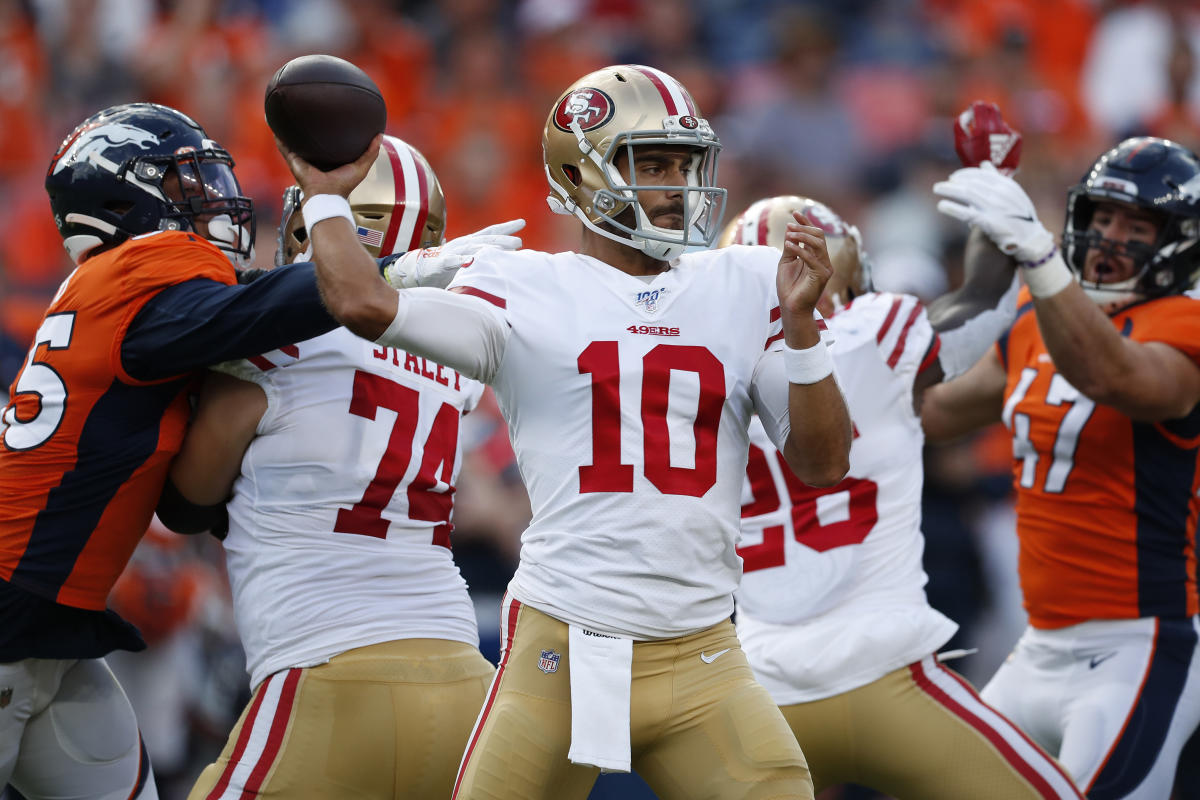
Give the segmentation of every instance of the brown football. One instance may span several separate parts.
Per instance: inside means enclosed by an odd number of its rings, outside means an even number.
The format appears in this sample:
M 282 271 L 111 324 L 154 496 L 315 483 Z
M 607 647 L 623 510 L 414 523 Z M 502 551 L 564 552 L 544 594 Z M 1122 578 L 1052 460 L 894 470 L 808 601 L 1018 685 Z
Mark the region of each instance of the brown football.
M 387 116 L 385 103 L 379 88 L 364 71 L 348 61 L 330 55 L 306 55 L 291 60 L 281 67 L 268 83 L 265 96 L 265 116 L 270 129 L 288 148 L 318 168 L 327 171 L 355 160 L 364 153 L 372 139 L 384 130 Z

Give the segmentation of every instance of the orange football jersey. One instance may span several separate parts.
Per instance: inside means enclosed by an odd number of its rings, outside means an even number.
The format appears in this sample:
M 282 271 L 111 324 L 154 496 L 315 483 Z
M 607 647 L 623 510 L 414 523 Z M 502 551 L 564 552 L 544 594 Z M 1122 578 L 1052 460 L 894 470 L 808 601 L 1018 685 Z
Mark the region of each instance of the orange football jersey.
M 997 343 L 1007 374 L 1003 420 L 1013 436 L 1013 465 L 1020 547 L 1019 568 L 1026 609 L 1035 628 L 1059 628 L 1089 620 L 1149 617 L 1181 617 L 1197 614 L 1196 537 L 1200 468 L 1200 406 L 1184 418 L 1155 424 L 1138 422 L 1079 393 L 1055 368 L 1043 342 L 1027 288 L 1018 299 L 1018 316 L 1010 332 Z M 1121 334 L 1137 341 L 1156 341 L 1169 344 L 1200 364 L 1200 301 L 1184 296 L 1170 296 L 1128 308 L 1111 317 Z
M 0 577 L 35 594 L 68 606 L 99 610 L 152 518 L 170 461 L 180 446 L 189 414 L 186 392 L 190 374 L 153 382 L 138 381 L 125 372 L 121 358 L 122 341 L 135 315 L 162 289 L 198 277 L 229 284 L 236 282 L 233 266 L 214 245 L 191 233 L 165 232 L 134 239 L 85 261 L 62 285 L 45 314 L 28 357 L 11 388 L 11 402 L 4 411 L 0 469 Z

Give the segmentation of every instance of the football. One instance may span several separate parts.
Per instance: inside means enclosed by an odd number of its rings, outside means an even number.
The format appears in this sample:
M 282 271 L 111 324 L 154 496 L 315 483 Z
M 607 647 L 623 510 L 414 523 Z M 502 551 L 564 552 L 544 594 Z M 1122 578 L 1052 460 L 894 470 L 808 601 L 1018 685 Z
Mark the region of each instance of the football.
M 384 130 L 387 116 L 385 102 L 379 88 L 364 71 L 347 60 L 327 55 L 307 55 L 290 60 L 277 71 L 268 84 L 265 96 L 265 118 L 271 130 L 290 150 L 320 169 L 327 171 L 354 161 L 364 153 L 372 139 Z

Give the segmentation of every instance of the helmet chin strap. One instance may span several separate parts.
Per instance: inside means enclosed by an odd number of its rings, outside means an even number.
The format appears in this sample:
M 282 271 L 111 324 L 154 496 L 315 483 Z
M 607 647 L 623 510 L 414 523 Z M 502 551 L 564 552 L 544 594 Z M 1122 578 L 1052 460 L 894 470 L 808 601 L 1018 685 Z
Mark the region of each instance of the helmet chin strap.
M 235 225 L 228 214 L 214 215 L 207 223 L 208 238 L 223 251 L 235 267 L 247 267 L 253 259 L 254 252 L 249 233 L 244 226 Z

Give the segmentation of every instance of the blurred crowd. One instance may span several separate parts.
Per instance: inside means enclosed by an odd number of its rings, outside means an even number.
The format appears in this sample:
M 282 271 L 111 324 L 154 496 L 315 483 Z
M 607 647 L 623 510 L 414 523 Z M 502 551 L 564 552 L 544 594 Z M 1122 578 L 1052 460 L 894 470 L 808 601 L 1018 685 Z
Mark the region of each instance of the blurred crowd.
M 575 247 L 579 224 L 548 212 L 539 143 L 547 112 L 564 87 L 590 70 L 612 63 L 645 63 L 667 71 L 689 88 L 724 143 L 718 181 L 729 189 L 728 219 L 758 197 L 798 193 L 822 199 L 862 229 L 878 285 L 933 299 L 959 280 L 963 230 L 935 212 L 930 186 L 956 167 L 951 120 L 975 98 L 996 102 L 1025 140 L 1019 178 L 1049 224 L 1062 220 L 1066 190 L 1105 147 L 1131 134 L 1157 134 L 1200 149 L 1200 7 L 1192 0 L 809 0 L 0 0 L 0 252 L 0 378 L 11 383 L 50 295 L 70 268 L 41 187 L 45 169 L 59 142 L 80 120 L 108 105 L 137 100 L 164 102 L 194 117 L 235 157 L 237 176 L 258 210 L 257 263 L 271 265 L 282 189 L 291 182 L 263 118 L 262 97 L 271 74 L 290 58 L 307 53 L 337 54 L 365 68 L 384 92 L 390 132 L 425 153 L 445 189 L 450 238 L 501 220 L 524 217 L 526 246 L 552 250 Z M 247 693 L 215 540 L 183 540 L 166 533 L 150 535 L 113 596 L 113 605 L 145 631 L 151 652 L 112 660 L 126 687 L 139 687 L 155 719 L 143 719 L 163 796 L 173 797 L 220 745 Z M 1023 626 L 1015 574 L 1006 433 L 998 430 L 971 441 L 927 451 L 925 511 L 930 600 L 963 626 L 953 646 L 981 649 L 961 666 L 978 683 L 991 674 Z M 470 445 L 455 511 L 455 554 L 479 604 L 485 656 L 496 655 L 498 598 L 511 573 L 528 506 L 494 402 L 468 417 Z

